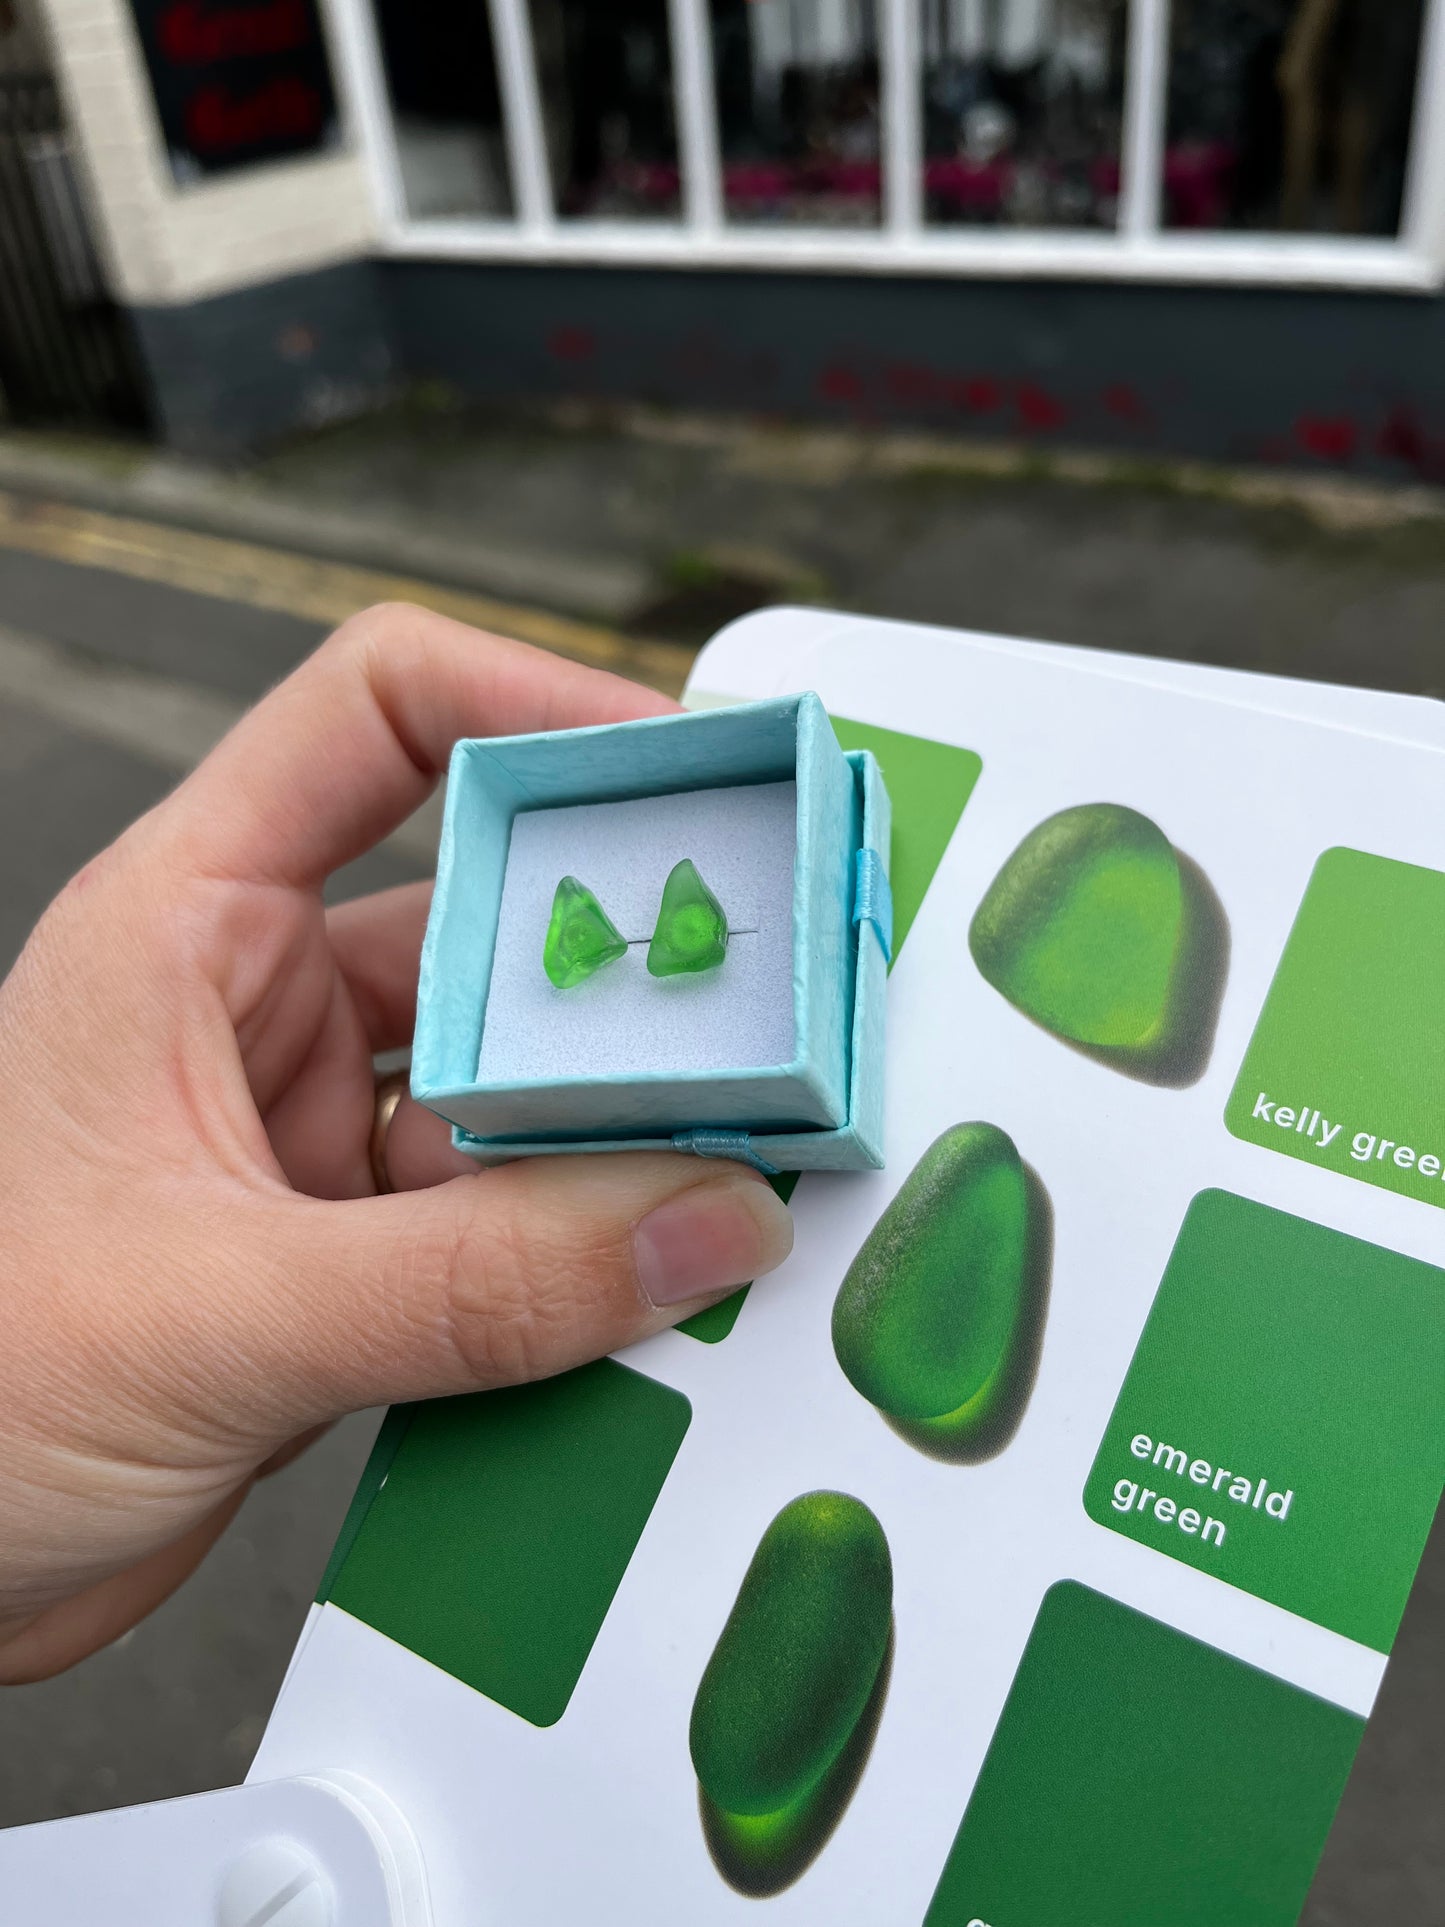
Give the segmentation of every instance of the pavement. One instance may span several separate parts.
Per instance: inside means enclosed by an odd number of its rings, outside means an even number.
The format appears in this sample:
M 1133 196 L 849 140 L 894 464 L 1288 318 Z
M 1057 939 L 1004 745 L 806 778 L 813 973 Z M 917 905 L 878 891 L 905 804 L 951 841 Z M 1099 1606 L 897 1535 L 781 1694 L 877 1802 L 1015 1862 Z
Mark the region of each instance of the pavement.
M 1165 464 L 923 436 L 871 435 L 576 405 L 526 415 L 486 413 L 425 392 L 387 414 L 294 442 L 241 469 L 217 470 L 137 447 L 0 436 L 0 491 L 32 515 L 31 552 L 46 553 L 45 501 L 61 520 L 49 553 L 119 556 L 131 575 L 181 568 L 180 543 L 150 562 L 143 527 L 156 521 L 197 534 L 184 559 L 185 579 L 263 607 L 275 551 L 294 551 L 358 573 L 347 585 L 468 597 L 514 630 L 593 661 L 670 642 L 695 646 L 731 615 L 769 601 L 812 600 L 911 619 L 1378 687 L 1445 695 L 1445 490 L 1390 490 L 1344 478 Z M 335 596 L 303 597 L 298 563 L 270 603 L 334 620 Z M 666 652 L 633 660 L 631 671 L 663 686 L 671 670 Z M 106 518 L 133 518 L 129 539 L 108 537 Z
M 0 970 L 62 881 L 167 789 L 245 706 L 355 606 L 400 594 L 675 690 L 699 641 L 729 616 L 776 599 L 815 599 L 896 616 L 1445 696 L 1445 496 L 1267 473 L 1133 467 L 1082 453 L 1041 462 L 1028 451 L 915 437 L 874 438 L 626 411 L 486 416 L 423 393 L 387 417 L 311 438 L 234 471 L 202 469 L 140 447 L 0 434 L 0 823 Z M 230 1784 L 244 1775 L 378 1418 L 361 1414 L 255 1493 L 199 1574 L 133 1634 L 56 1681 L 0 1692 L 0 1826 Z M 1445 1515 L 1441 1515 L 1306 1914 L 1305 1927 L 1441 1927 L 1445 1896 Z M 425 874 L 436 832 L 433 809 L 335 881 L 338 896 Z

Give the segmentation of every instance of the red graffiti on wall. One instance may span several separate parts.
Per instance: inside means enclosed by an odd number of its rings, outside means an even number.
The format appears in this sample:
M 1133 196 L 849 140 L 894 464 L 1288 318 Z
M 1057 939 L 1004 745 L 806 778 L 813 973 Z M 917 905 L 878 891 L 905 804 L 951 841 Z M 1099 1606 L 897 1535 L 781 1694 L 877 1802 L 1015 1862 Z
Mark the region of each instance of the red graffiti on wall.
M 1003 405 L 1004 391 L 1002 384 L 993 378 L 975 375 L 951 380 L 948 384 L 948 395 L 954 407 L 975 414 L 986 414 L 995 412 Z
M 1355 454 L 1359 438 L 1358 425 L 1348 417 L 1333 417 L 1305 414 L 1297 418 L 1294 430 L 1299 445 L 1317 458 L 1333 461 L 1349 461 Z
M 1379 431 L 1376 444 L 1379 454 L 1400 461 L 1423 473 L 1431 467 L 1432 461 L 1428 440 L 1412 411 L 1402 406 L 1397 406 L 1390 411 Z
M 1063 403 L 1037 384 L 1026 382 L 1020 384 L 1015 394 L 1015 405 L 1020 425 L 1029 431 L 1048 431 L 1061 427 L 1066 420 L 1068 412 Z
M 591 330 L 583 327 L 563 324 L 554 328 L 547 337 L 546 346 L 547 352 L 556 360 L 575 363 L 590 360 L 596 352 L 596 338 Z
M 835 362 L 824 366 L 818 378 L 818 391 L 825 399 L 857 405 L 862 403 L 865 393 L 865 385 L 857 370 L 847 363 Z
M 890 399 L 904 405 L 925 403 L 934 399 L 939 389 L 939 378 L 933 369 L 926 364 L 912 363 L 892 363 L 886 368 L 886 383 Z
M 1103 392 L 1103 400 L 1106 411 L 1119 420 L 1136 424 L 1144 424 L 1151 420 L 1151 412 L 1130 384 L 1123 382 L 1116 382 L 1106 386 Z

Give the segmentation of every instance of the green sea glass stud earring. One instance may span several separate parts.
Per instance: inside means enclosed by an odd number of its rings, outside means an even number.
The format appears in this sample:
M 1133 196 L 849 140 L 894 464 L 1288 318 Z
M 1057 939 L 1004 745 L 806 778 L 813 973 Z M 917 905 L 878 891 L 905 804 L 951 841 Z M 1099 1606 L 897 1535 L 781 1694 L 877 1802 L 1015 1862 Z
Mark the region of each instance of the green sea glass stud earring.
M 657 920 L 647 957 L 647 969 L 655 978 L 703 972 L 721 965 L 726 953 L 729 926 L 723 908 L 690 859 L 683 859 L 671 870 L 664 887 Z
M 625 954 L 628 946 L 590 889 L 573 876 L 565 876 L 557 885 L 543 951 L 543 967 L 550 982 L 560 990 L 573 987 Z

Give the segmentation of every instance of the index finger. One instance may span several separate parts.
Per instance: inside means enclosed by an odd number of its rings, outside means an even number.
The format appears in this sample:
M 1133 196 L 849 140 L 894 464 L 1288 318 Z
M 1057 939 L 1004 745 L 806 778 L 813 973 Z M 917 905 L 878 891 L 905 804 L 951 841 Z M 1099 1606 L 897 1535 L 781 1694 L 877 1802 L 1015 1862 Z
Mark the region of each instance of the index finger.
M 334 870 L 368 850 L 415 810 L 434 787 L 458 738 L 560 729 L 666 713 L 679 707 L 671 699 L 622 679 L 407 604 L 372 608 L 351 619 L 234 728 L 162 807 L 185 812 L 186 831 L 211 871 L 243 879 L 314 888 Z

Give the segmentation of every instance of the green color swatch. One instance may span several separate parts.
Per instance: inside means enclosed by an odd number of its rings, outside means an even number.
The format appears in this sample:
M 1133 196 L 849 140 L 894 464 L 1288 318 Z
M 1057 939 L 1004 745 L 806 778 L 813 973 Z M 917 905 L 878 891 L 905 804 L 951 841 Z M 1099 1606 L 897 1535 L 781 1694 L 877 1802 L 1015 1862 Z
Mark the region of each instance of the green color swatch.
M 1183 895 L 1178 862 L 1168 839 L 1153 821 L 1123 806 L 1099 802 L 1067 809 L 1039 824 L 1021 843 L 992 882 L 971 923 L 968 944 L 980 972 L 1011 1004 L 1054 1034 L 1086 1046 L 1137 1050 L 1156 1043 L 1166 1016 L 1182 926 Z
M 835 736 L 844 751 L 868 750 L 877 758 L 893 807 L 890 882 L 893 900 L 893 963 L 897 960 L 944 853 L 982 771 L 982 761 L 976 753 L 950 745 L 835 717 L 832 721 Z M 746 1289 L 676 1327 L 703 1342 L 716 1343 L 731 1332 L 746 1295 Z M 789 1173 L 786 1192 L 775 1182 L 781 1196 L 789 1197 L 797 1175 Z
M 331 1602 L 539 1727 L 553 1724 L 564 1711 L 689 1425 L 692 1409 L 683 1394 L 608 1360 L 532 1385 L 417 1405 L 391 1457 L 379 1486 L 330 1587 Z
M 1428 1203 L 1445 1208 L 1445 1000 L 1441 982 L 1445 951 L 1445 873 L 1338 847 L 1319 857 L 1225 1113 L 1228 1129 L 1239 1138 Z
M 733 1328 L 751 1286 L 744 1286 L 739 1291 L 681 1322 L 673 1328 L 703 1343 L 716 1343 L 726 1338 Z M 776 1194 L 786 1203 L 795 1191 L 800 1173 L 778 1173 L 768 1180 Z
M 1225 1192 L 1211 1190 L 1193 1200 L 1086 1485 L 1085 1507 L 1096 1522 L 1380 1652 L 1389 1652 L 1445 1481 L 1445 1271 Z
M 729 925 L 721 904 L 688 857 L 673 866 L 665 882 L 658 914 L 646 961 L 649 974 L 660 978 L 708 971 L 721 965 L 726 955 Z
M 564 876 L 557 885 L 543 950 L 543 963 L 547 977 L 558 990 L 576 987 L 604 966 L 625 955 L 627 945 L 592 891 L 573 876 Z
M 893 958 L 895 963 L 982 770 L 982 761 L 974 751 L 837 717 L 832 719 L 835 736 L 844 751 L 870 750 L 880 767 L 892 805 L 892 846 L 890 854 L 890 883 L 893 900 Z
M 394 1460 L 418 1407 L 410 1403 L 390 1407 L 385 1415 L 352 1497 L 317 1590 L 317 1604 L 324 1603 L 331 1597 L 333 1586 L 359 1533 L 374 1500 L 384 1484 Z
M 1362 1734 L 1363 1721 L 1074 1582 L 1064 1582 L 1047 1593 L 925 1922 L 930 1927 L 1294 1927 Z
M 955 1451 L 998 1431 L 999 1405 L 1012 1381 L 1013 1356 L 1029 1331 L 1036 1283 L 1039 1208 L 1015 1145 L 1005 1133 L 987 1122 L 955 1125 L 930 1145 L 874 1227 L 847 1272 L 833 1308 L 832 1339 L 840 1367 L 856 1390 L 924 1449 L 948 1445 Z
M 831 1833 L 856 1786 L 876 1724 L 892 1634 L 892 1567 L 888 1544 L 878 1520 L 862 1502 L 847 1494 L 819 1490 L 792 1500 L 772 1521 L 760 1542 L 699 1685 L 690 1724 L 690 1751 L 699 1782 L 704 1832 L 721 1872 L 743 1892 L 774 1893 L 800 1873 Z
M 734 1327 L 750 1286 L 744 1286 L 731 1296 L 680 1322 L 674 1329 L 702 1343 L 712 1344 L 720 1342 L 728 1336 Z M 787 1174 L 795 1183 L 797 1174 Z M 773 1183 L 777 1189 L 777 1179 Z

